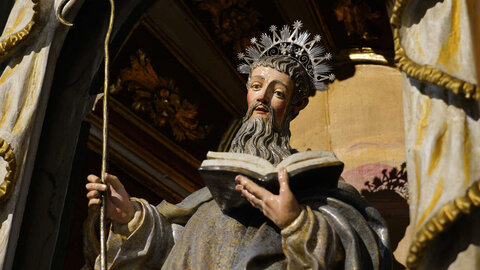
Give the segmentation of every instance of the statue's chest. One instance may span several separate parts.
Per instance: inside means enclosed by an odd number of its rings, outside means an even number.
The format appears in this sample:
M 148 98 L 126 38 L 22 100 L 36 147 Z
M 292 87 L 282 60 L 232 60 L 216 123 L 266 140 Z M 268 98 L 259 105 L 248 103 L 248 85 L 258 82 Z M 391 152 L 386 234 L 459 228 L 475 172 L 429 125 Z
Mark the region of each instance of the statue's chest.
M 170 255 L 183 257 L 185 265 L 181 265 L 188 270 L 190 264 L 204 265 L 210 269 L 233 269 L 245 265 L 252 258 L 262 254 L 267 246 L 276 253 L 276 258 L 283 255 L 281 247 L 281 236 L 265 222 L 259 226 L 246 226 L 236 219 L 223 214 L 217 206 L 213 200 L 200 207 L 196 213 L 189 220 L 175 244 Z
M 241 246 L 245 244 L 245 241 L 249 242 L 253 236 L 257 233 L 258 228 L 250 226 L 246 226 L 237 220 L 222 213 L 214 201 L 211 201 L 200 207 L 194 215 L 190 219 L 186 225 L 182 234 L 182 240 L 189 242 L 193 246 L 201 245 L 209 248 L 214 252 L 222 250 L 222 253 L 228 252 L 229 249 L 233 252 Z

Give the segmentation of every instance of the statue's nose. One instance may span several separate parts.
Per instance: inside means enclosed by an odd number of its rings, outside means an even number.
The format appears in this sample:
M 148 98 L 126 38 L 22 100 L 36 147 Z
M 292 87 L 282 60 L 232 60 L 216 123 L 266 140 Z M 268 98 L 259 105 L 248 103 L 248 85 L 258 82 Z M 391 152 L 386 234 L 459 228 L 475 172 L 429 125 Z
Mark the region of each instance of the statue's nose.
M 257 97 L 257 101 L 264 102 L 262 103 L 267 103 L 269 102 L 269 98 L 267 89 L 265 88 L 261 90 L 258 93 Z

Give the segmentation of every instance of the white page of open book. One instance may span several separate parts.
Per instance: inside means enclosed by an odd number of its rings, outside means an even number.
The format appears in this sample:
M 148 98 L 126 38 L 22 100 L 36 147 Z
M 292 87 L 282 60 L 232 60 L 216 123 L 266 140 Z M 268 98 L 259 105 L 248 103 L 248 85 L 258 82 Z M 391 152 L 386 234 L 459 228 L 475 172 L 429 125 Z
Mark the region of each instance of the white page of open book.
M 311 166 L 317 166 L 319 167 L 331 165 L 339 165 L 341 163 L 332 152 L 318 150 L 320 151 L 308 151 L 294 154 L 286 158 L 275 167 L 271 163 L 264 159 L 253 155 L 236 153 L 222 152 L 207 152 L 207 160 L 202 161 L 202 167 L 210 166 L 223 167 L 234 167 L 246 169 L 262 175 L 268 175 L 266 174 L 277 172 L 279 167 L 285 167 L 289 172 L 293 172 L 298 169 L 302 169 Z

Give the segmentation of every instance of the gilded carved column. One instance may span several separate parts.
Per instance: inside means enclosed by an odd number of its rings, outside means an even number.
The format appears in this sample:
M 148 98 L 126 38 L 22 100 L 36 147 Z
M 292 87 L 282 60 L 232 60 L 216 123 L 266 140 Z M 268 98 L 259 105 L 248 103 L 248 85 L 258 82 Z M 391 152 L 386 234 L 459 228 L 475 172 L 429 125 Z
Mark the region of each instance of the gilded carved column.
M 477 85 L 477 77 L 474 60 L 474 48 L 480 46 L 472 41 L 471 22 L 468 15 L 470 5 L 476 1 L 458 0 L 435 1 L 431 0 L 397 0 L 394 5 L 391 20 L 393 29 L 395 50 L 395 62 L 403 74 L 403 93 L 407 163 L 408 168 L 410 193 L 410 220 L 411 242 L 406 261 L 407 269 L 479 269 L 480 248 L 478 244 L 480 219 L 479 215 L 480 197 L 480 116 L 478 102 L 480 91 Z
M 18 237 L 35 158 L 36 151 L 44 117 L 56 60 L 68 29 L 57 18 L 57 14 L 63 16 L 65 12 L 70 16 L 76 11 L 83 1 L 47 0 L 25 0 L 15 1 L 0 39 L 0 108 L 1 112 L 0 123 L 0 268 L 9 269 L 12 263 Z

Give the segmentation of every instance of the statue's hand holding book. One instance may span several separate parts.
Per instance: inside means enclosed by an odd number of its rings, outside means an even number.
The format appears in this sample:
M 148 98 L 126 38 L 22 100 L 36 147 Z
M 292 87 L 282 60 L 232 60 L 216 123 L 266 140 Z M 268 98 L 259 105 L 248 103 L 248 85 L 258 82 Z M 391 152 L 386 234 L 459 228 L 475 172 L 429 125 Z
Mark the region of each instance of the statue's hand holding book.
M 267 190 L 273 194 L 278 195 L 280 186 L 278 179 L 278 172 L 279 168 L 285 168 L 288 173 L 289 182 L 289 186 L 293 194 L 298 198 L 303 198 L 321 189 L 335 188 L 343 168 L 343 164 L 332 152 L 326 151 L 308 151 L 294 154 L 286 158 L 276 166 L 264 159 L 253 155 L 237 153 L 215 152 L 208 152 L 207 157 L 199 168 L 199 172 L 207 186 L 223 212 L 228 213 L 236 211 L 248 211 L 252 209 L 251 205 L 246 199 L 242 198 L 241 193 L 235 190 L 237 183 L 235 180 L 238 175 L 242 175 L 247 177 L 252 180 L 255 184 Z

